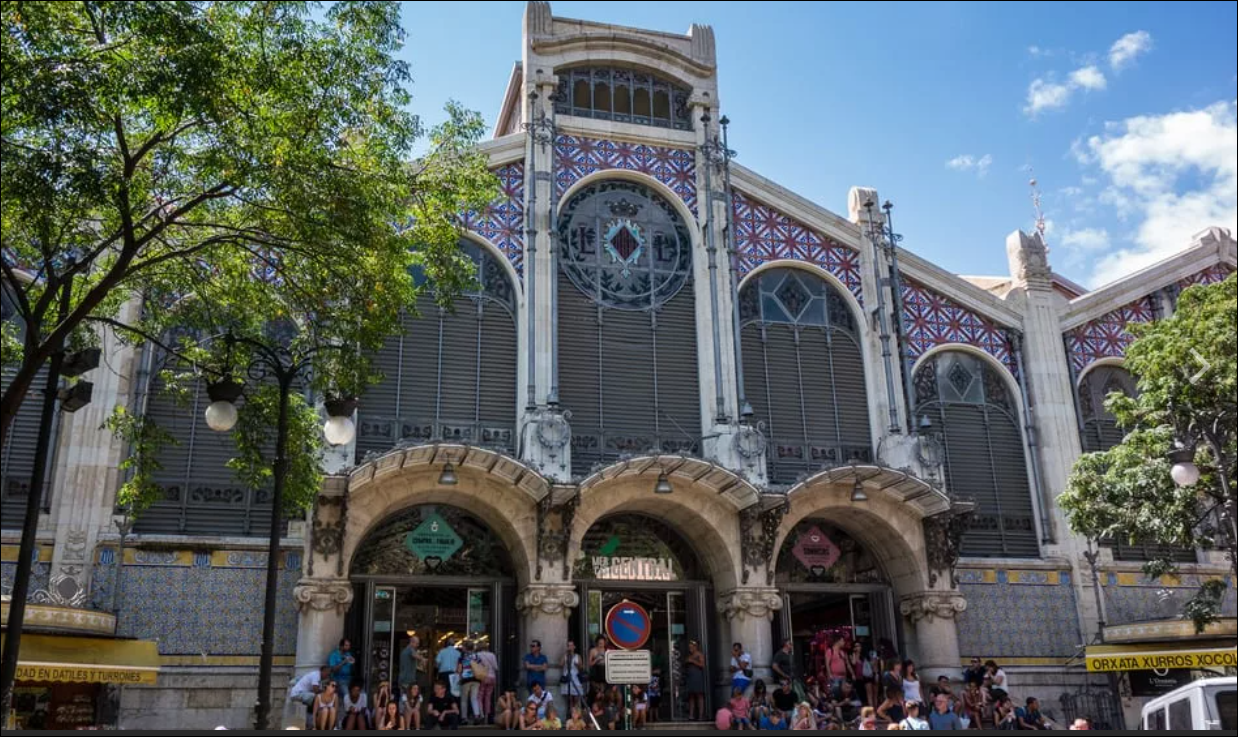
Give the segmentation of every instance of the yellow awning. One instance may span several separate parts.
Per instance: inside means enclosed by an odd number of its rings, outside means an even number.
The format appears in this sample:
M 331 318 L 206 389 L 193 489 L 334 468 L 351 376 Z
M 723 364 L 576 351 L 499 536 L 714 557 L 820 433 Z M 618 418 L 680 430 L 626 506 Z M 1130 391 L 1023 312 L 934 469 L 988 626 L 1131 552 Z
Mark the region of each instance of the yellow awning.
M 1238 668 L 1238 652 L 1233 641 L 1212 641 L 1188 642 L 1145 643 L 1122 645 L 1099 645 L 1086 647 L 1086 669 L 1090 672 L 1100 672 L 1144 670 Z
M 16 678 L 18 681 L 39 682 L 74 682 L 128 684 L 155 684 L 160 661 L 156 643 L 151 641 L 127 640 L 28 634 L 22 635 Z

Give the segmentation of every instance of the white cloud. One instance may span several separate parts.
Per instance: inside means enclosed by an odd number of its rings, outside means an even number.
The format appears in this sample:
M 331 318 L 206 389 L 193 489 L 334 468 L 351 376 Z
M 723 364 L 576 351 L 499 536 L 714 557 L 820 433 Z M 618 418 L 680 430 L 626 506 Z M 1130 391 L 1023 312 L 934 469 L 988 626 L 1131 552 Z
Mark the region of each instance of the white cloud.
M 1093 64 L 1075 70 L 1069 74 L 1066 82 L 1060 83 L 1050 78 L 1037 78 L 1029 85 L 1024 112 L 1033 117 L 1045 111 L 1065 108 L 1074 92 L 1078 90 L 1105 90 L 1107 81 L 1103 73 Z
M 1061 195 L 1068 197 L 1076 197 L 1083 194 L 1084 190 L 1080 187 L 1074 186 L 1067 186 L 1058 190 Z
M 1109 51 L 1109 64 L 1115 71 L 1123 68 L 1133 62 L 1138 56 L 1151 50 L 1153 46 L 1152 36 L 1146 31 L 1140 30 L 1125 35 L 1114 42 Z
M 1103 228 L 1084 228 L 1076 230 L 1068 230 L 1063 233 L 1059 242 L 1064 248 L 1086 252 L 1096 252 L 1108 250 L 1110 246 L 1110 238 L 1107 230 Z
M 962 154 L 951 159 L 946 162 L 946 167 L 958 171 L 975 171 L 979 178 L 984 178 L 993 162 L 992 156 L 987 154 L 977 157 L 970 154 Z
M 1103 90 L 1106 86 L 1106 79 L 1104 75 L 1095 65 L 1081 68 L 1071 73 L 1070 78 L 1071 83 L 1080 88 L 1090 90 Z
M 1159 261 L 1185 248 L 1195 233 L 1209 226 L 1218 225 L 1238 231 L 1238 103 L 1225 101 L 1200 110 L 1136 117 L 1107 125 L 1104 134 L 1091 137 L 1086 143 L 1091 156 L 1109 181 L 1100 199 L 1116 208 L 1118 215 L 1133 225 L 1129 245 L 1101 256 L 1093 266 L 1092 282 L 1105 283 Z

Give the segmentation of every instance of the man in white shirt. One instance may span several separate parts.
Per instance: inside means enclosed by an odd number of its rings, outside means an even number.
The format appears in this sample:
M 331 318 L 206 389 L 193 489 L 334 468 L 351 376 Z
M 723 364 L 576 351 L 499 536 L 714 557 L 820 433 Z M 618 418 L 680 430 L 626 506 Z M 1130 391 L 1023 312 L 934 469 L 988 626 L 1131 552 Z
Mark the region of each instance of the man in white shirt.
M 289 699 L 302 703 L 306 707 L 307 728 L 312 727 L 312 715 L 311 711 L 315 696 L 321 692 L 321 685 L 323 681 L 329 678 L 330 666 L 322 665 L 316 670 L 308 672 L 299 678 L 293 686 L 288 695 Z

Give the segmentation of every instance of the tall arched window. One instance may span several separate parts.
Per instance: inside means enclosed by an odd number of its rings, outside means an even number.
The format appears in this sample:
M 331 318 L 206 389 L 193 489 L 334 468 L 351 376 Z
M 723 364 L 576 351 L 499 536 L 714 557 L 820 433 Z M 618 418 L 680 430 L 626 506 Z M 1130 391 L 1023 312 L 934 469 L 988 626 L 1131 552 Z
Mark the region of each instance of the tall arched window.
M 1115 418 L 1106 410 L 1104 403 L 1108 395 L 1116 391 L 1133 397 L 1137 392 L 1135 380 L 1124 368 L 1117 366 L 1100 366 L 1088 372 L 1079 383 L 1078 392 L 1079 407 L 1081 415 L 1081 440 L 1084 452 L 1093 452 L 1106 450 L 1120 443 L 1124 435 Z
M 460 248 L 477 266 L 475 287 L 456 300 L 451 311 L 435 305 L 433 292 L 426 288 L 418 298 L 417 313 L 404 315 L 401 334 L 391 337 L 375 358 L 375 367 L 384 378 L 364 392 L 358 408 L 357 460 L 372 452 L 385 452 L 401 440 L 420 443 L 441 440 L 488 446 L 511 453 L 515 448 L 517 357 L 516 298 L 513 283 L 497 256 L 469 241 L 461 241 Z
M 1098 452 L 1108 450 L 1121 442 L 1125 434 L 1113 415 L 1105 408 L 1105 401 L 1110 394 L 1117 392 L 1134 397 L 1138 392 L 1136 381 L 1128 371 L 1119 366 L 1103 365 L 1088 371 L 1078 384 L 1078 403 L 1080 415 L 1081 444 L 1084 452 Z M 1134 542 L 1126 539 L 1105 541 L 1113 549 L 1114 559 L 1128 561 L 1146 561 L 1156 557 L 1168 557 L 1176 562 L 1190 563 L 1197 560 L 1196 550 L 1186 547 L 1165 547 Z
M 978 510 L 962 542 L 962 555 L 984 557 L 1038 557 L 1039 551 L 1020 422 L 1014 399 L 998 372 L 984 360 L 963 352 L 949 351 L 934 355 L 919 368 L 914 377 L 917 418 L 928 418 L 942 440 L 944 469 L 949 492 L 956 497 L 976 501 Z
M 586 186 L 564 203 L 558 222 L 560 258 L 558 322 L 561 402 L 572 411 L 573 474 L 585 476 L 594 464 L 628 454 L 658 452 L 700 454 L 701 429 L 690 233 L 673 205 L 647 186 L 625 181 L 605 181 Z
M 781 268 L 762 272 L 747 282 L 740 294 L 745 391 L 757 419 L 764 422 L 768 440 L 769 478 L 773 484 L 793 484 L 803 475 L 853 460 L 872 461 L 871 438 L 863 359 L 858 328 L 853 315 L 842 295 L 822 278 L 801 269 Z

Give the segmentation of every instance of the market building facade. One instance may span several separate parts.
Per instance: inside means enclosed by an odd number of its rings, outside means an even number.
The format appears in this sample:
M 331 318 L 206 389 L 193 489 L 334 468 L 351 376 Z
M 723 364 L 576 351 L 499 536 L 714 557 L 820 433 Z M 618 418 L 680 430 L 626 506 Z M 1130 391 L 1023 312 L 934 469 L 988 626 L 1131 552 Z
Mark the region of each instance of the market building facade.
M 282 554 L 276 650 L 279 682 L 321 665 L 342 637 L 351 639 L 366 683 L 396 678 L 399 649 L 412 633 L 428 648 L 462 636 L 488 643 L 497 655 L 503 684 L 515 682 L 529 641 L 543 642 L 553 683 L 568 639 L 587 649 L 614 603 L 637 601 L 651 614 L 653 662 L 663 669 L 668 719 L 685 717 L 682 664 L 688 641 L 699 642 L 717 698 L 727 686 L 730 642 L 743 641 L 765 679 L 777 644 L 790 637 L 805 667 L 820 636 L 844 632 L 915 659 L 925 680 L 958 673 L 972 657 L 997 660 L 1012 676 L 1014 697 L 1036 694 L 1053 710 L 1087 709 L 1115 654 L 1158 648 L 1189 653 L 1234 641 L 1234 583 L 1227 560 L 1212 551 L 1179 551 L 1180 577 L 1149 582 L 1139 571 L 1148 551 L 1127 543 L 1094 549 L 1072 534 L 1055 502 L 1076 456 L 1121 439 L 1098 398 L 1133 384 L 1121 365 L 1129 324 L 1168 315 L 1181 288 L 1223 279 L 1235 269 L 1235 240 L 1224 228 L 1204 230 L 1171 259 L 1091 292 L 1052 272 L 1042 234 L 1015 232 L 1005 242 L 1011 274 L 998 278 L 957 277 L 892 243 L 877 191 L 853 187 L 846 215 L 832 213 L 734 162 L 726 148 L 713 31 L 697 24 L 684 36 L 554 17 L 547 2 L 529 2 L 525 13 L 523 57 L 513 70 L 492 141 L 483 145 L 505 194 L 488 211 L 466 214 L 462 246 L 478 266 L 476 287 L 446 311 L 428 296 L 376 359 L 386 378 L 360 399 L 355 442 L 330 451 L 324 488 L 306 519 L 289 521 Z M 232 441 L 205 428 L 202 390 L 187 410 L 159 393 L 160 356 L 108 342 L 93 404 L 59 424 L 35 571 L 39 601 L 62 609 L 109 613 L 118 635 L 158 643 L 158 680 L 107 689 L 122 727 L 201 727 L 252 723 L 270 501 L 264 490 L 245 489 L 225 466 Z M 162 459 L 166 496 L 119 536 L 114 502 L 124 448 L 99 427 L 116 403 L 153 415 L 181 442 Z M 30 472 L 36 404 L 27 401 L 4 454 L 4 582 L 7 595 Z M 1227 579 L 1226 618 L 1198 644 L 1172 617 L 1200 580 Z M 1138 711 L 1137 675 L 1122 675 L 1119 709 Z M 1104 626 L 1106 648 L 1084 656 Z

